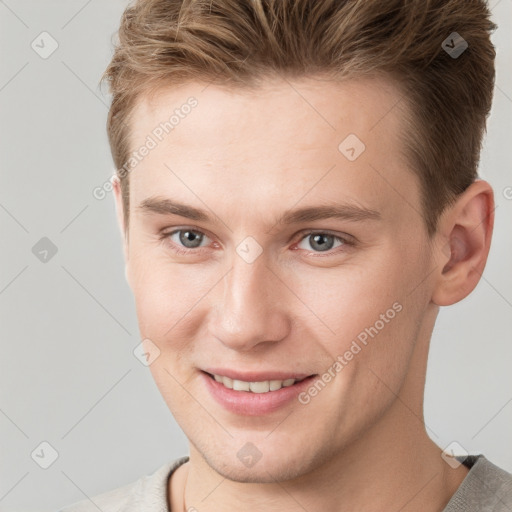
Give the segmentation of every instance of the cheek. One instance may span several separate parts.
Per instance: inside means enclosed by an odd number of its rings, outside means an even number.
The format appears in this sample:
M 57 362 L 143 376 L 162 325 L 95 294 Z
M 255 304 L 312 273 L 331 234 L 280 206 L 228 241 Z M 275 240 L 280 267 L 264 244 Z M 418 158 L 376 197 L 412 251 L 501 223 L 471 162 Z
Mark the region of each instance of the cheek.
M 200 338 L 200 331 L 204 327 L 207 316 L 207 312 L 203 305 L 207 302 L 208 294 L 213 288 L 218 280 L 214 272 L 201 271 L 192 265 L 181 265 L 171 264 L 168 259 L 157 253 L 151 254 L 151 250 L 143 249 L 139 258 L 135 253 L 130 263 L 132 283 L 141 338 L 150 340 L 158 347 L 159 355 L 149 367 L 154 380 L 169 408 L 175 415 L 178 422 L 182 421 L 180 411 L 190 411 L 190 395 L 186 390 L 193 389 L 194 373 L 190 371 L 194 345 L 191 340 Z
M 418 297 L 419 289 L 411 293 L 423 274 L 425 264 L 421 262 L 420 254 L 406 254 L 407 248 L 398 250 L 382 248 L 363 263 L 341 266 L 335 269 L 318 269 L 294 273 L 293 289 L 304 303 L 302 307 L 302 324 L 306 323 L 309 331 L 319 333 L 318 340 L 333 361 L 340 356 L 347 360 L 346 377 L 350 380 L 357 377 L 348 375 L 357 369 L 358 378 L 368 379 L 369 368 L 379 375 L 387 376 L 392 384 L 398 385 L 406 372 L 426 303 L 423 297 Z
M 216 281 L 212 273 L 197 269 L 192 265 L 180 265 L 171 263 L 160 250 L 143 249 L 138 253 L 134 250 L 130 262 L 130 282 L 134 294 L 141 335 L 148 338 L 158 340 L 171 337 L 173 332 L 180 327 L 181 321 L 187 317 L 201 298 L 207 295 L 214 285 Z
M 380 321 L 380 317 L 389 310 L 389 314 L 384 319 L 388 325 L 388 316 L 393 321 L 396 312 L 392 306 L 397 302 L 401 304 L 405 299 L 406 281 L 403 270 L 388 263 L 394 259 L 390 256 L 389 260 L 379 261 L 367 261 L 342 265 L 332 269 L 306 268 L 289 276 L 286 280 L 302 302 L 303 318 L 311 318 L 307 323 L 314 322 L 333 340 L 351 340 L 362 331 Z M 296 299 L 297 307 L 301 306 Z

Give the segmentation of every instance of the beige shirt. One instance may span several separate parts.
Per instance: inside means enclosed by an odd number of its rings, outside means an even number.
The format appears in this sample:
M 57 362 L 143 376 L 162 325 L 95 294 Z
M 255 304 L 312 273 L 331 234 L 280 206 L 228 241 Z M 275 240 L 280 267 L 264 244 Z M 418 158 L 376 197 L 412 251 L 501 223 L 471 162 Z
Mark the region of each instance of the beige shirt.
M 463 462 L 470 470 L 456 492 L 452 497 L 443 512 L 512 512 L 512 475 L 496 466 L 489 461 L 482 455 L 467 457 Z M 170 512 L 167 503 L 167 490 L 169 478 L 174 470 L 189 460 L 187 455 L 163 466 L 150 476 L 143 477 L 133 483 L 80 502 L 65 508 L 61 512 L 119 512 Z

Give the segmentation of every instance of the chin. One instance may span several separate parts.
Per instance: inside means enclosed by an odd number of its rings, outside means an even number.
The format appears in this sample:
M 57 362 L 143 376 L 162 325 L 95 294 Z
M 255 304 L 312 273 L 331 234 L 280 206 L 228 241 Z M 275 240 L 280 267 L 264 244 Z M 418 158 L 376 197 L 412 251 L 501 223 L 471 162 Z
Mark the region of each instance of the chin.
M 241 483 L 253 483 L 258 484 L 282 482 L 298 478 L 314 470 L 317 465 L 321 464 L 323 456 L 318 454 L 312 456 L 302 449 L 295 453 L 287 449 L 286 445 L 280 445 L 282 449 L 269 450 L 268 455 L 262 453 L 259 459 L 248 460 L 244 465 L 243 457 L 244 453 L 257 453 L 254 447 L 250 447 L 249 442 L 245 447 L 245 452 L 241 449 L 227 460 L 226 455 L 230 450 L 223 447 L 218 453 L 206 455 L 203 452 L 203 457 L 206 462 L 216 473 L 229 480 Z
M 223 477 L 233 482 L 246 483 L 263 484 L 281 482 L 293 479 L 299 476 L 303 473 L 298 466 L 280 463 L 279 465 L 265 464 L 260 460 L 253 468 L 240 468 L 238 464 L 236 467 L 223 464 L 219 467 L 213 467 L 214 470 Z

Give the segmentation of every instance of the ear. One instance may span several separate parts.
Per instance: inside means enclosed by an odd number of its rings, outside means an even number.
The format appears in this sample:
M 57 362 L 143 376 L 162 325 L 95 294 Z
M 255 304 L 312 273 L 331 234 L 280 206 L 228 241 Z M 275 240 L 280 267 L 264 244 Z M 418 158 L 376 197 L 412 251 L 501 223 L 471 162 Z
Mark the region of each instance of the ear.
M 126 230 L 124 219 L 124 207 L 121 188 L 120 181 L 118 176 L 113 176 L 112 181 L 115 203 L 117 219 L 119 228 L 121 232 L 122 241 L 124 258 L 125 262 L 125 274 L 127 281 L 129 281 L 127 268 L 129 255 L 128 246 L 128 234 Z
M 442 216 L 439 223 L 437 236 L 443 241 L 438 252 L 438 261 L 441 261 L 440 270 L 433 293 L 432 300 L 436 305 L 445 306 L 453 304 L 463 299 L 471 293 L 478 283 L 484 270 L 489 251 L 494 221 L 494 194 L 490 184 L 482 180 L 476 180 L 456 201 Z

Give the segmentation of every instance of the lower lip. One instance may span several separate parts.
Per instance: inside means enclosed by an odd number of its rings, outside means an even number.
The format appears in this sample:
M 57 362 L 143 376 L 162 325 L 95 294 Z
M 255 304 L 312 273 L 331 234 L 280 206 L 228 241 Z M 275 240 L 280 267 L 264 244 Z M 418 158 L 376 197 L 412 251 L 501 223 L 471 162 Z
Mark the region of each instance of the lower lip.
M 255 416 L 272 413 L 288 404 L 310 385 L 311 381 L 315 379 L 316 375 L 311 376 L 291 386 L 285 387 L 275 391 L 270 391 L 266 393 L 256 393 L 244 391 L 237 391 L 227 388 L 222 384 L 216 381 L 207 373 L 201 371 L 201 377 L 215 400 L 229 411 L 240 415 Z

